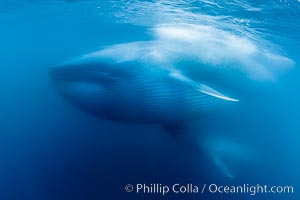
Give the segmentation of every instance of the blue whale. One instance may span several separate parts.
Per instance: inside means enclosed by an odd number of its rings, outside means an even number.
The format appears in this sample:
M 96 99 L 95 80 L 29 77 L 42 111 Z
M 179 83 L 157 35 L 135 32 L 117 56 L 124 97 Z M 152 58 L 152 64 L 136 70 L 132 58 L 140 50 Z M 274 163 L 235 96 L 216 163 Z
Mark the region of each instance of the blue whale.
M 281 68 L 286 68 L 293 64 L 290 59 L 261 49 L 255 44 L 249 41 L 212 28 L 200 26 L 186 26 L 182 27 L 167 26 L 159 27 L 154 31 L 156 36 L 155 40 L 118 44 L 102 48 L 101 50 L 84 55 L 78 58 L 58 65 L 51 68 L 50 75 L 57 90 L 72 104 L 84 111 L 105 119 L 124 123 L 139 124 L 159 124 L 168 132 L 195 137 L 195 133 L 191 133 L 186 124 L 203 119 L 208 115 L 232 105 L 236 105 L 239 100 L 221 92 L 212 80 L 216 80 L 222 77 L 227 77 L 226 82 L 232 81 L 232 75 L 239 75 L 242 79 L 263 80 L 275 80 L 276 75 L 280 72 Z M 198 138 L 196 143 L 210 155 L 213 161 L 223 173 L 230 177 L 234 177 L 223 158 L 235 154 L 240 155 L 240 150 L 245 148 L 226 141 L 210 142 L 202 145 Z
M 224 95 L 212 88 L 204 84 L 200 84 L 183 77 L 179 74 L 172 74 L 166 69 L 143 67 L 142 63 L 134 62 L 124 62 L 116 63 L 100 58 L 86 58 L 81 60 L 72 62 L 51 68 L 51 77 L 58 91 L 72 103 L 83 110 L 105 119 L 127 123 L 164 124 L 175 124 L 198 119 L 202 116 L 222 107 L 224 104 L 239 101 Z
M 193 81 L 182 75 L 179 71 L 163 68 L 156 66 L 149 66 L 143 62 L 134 60 L 116 61 L 101 52 L 93 53 L 65 63 L 55 66 L 51 68 L 50 75 L 56 89 L 71 103 L 82 110 L 89 113 L 105 119 L 124 123 L 141 124 L 159 124 L 168 132 L 172 134 L 176 134 L 180 133 L 188 138 L 191 136 L 188 129 L 186 129 L 185 124 L 196 120 L 200 120 L 215 111 L 231 104 L 238 102 L 238 100 L 227 96 L 219 92 L 206 84 Z M 220 169 L 231 178 L 231 173 L 219 159 L 213 158 Z

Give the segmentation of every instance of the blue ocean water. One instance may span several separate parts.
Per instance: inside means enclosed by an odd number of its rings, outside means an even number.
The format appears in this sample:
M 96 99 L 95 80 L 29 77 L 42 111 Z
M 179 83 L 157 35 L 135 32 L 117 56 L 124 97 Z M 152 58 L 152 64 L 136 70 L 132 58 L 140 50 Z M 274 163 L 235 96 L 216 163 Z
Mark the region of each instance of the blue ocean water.
M 300 110 L 299 76 L 300 34 L 300 2 L 296 0 L 253 1 L 243 0 L 203 0 L 107 1 L 101 0 L 71 1 L 9 0 L 0 2 L 0 84 L 0 199 L 6 200 L 21 199 L 43 200 L 50 199 L 299 199 L 300 177 L 300 140 L 299 136 Z M 123 124 L 101 119 L 77 109 L 58 94 L 49 79 L 49 69 L 54 65 L 112 44 L 158 39 L 172 43 L 181 36 L 196 45 L 183 47 L 183 51 L 194 55 L 197 51 L 204 64 L 212 67 L 221 63 L 237 63 L 237 68 L 245 72 L 246 77 L 227 76 L 223 81 L 223 89 L 240 99 L 239 105 L 229 113 L 220 113 L 216 116 L 202 120 L 200 134 L 223 141 L 232 140 L 249 148 L 251 153 L 238 146 L 232 148 L 239 157 L 230 167 L 235 174 L 233 179 L 225 176 L 206 155 L 197 153 L 188 145 L 165 132 L 160 126 Z M 294 194 L 258 194 L 253 196 L 248 194 L 170 194 L 166 195 L 126 193 L 124 189 L 125 185 L 138 183 L 171 185 L 176 183 L 200 185 L 213 183 L 224 185 L 258 184 L 272 186 L 294 186 Z M 173 27 L 189 25 L 200 27 L 192 30 L 188 28 L 181 32 L 174 32 L 170 29 L 159 29 L 166 25 Z M 254 52 L 257 56 L 256 63 L 247 56 Z M 222 142 L 224 146 L 235 146 L 231 143 Z M 206 79 L 215 79 L 209 75 Z

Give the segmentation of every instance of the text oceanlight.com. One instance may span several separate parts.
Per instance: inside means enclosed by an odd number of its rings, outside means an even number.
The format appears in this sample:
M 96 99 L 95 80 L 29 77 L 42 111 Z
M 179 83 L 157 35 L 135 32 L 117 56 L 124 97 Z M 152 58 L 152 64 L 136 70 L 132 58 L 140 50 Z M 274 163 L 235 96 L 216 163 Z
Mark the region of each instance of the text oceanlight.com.
M 137 194 L 157 194 L 166 195 L 170 193 L 177 194 L 202 194 L 207 193 L 216 194 L 214 193 L 223 194 L 247 194 L 251 195 L 262 194 L 290 194 L 294 193 L 294 186 L 270 186 L 257 184 L 255 185 L 246 184 L 238 185 L 226 185 L 210 184 L 196 185 L 191 183 L 183 184 L 176 183 L 172 185 L 166 185 L 157 183 L 149 184 L 141 183 L 143 184 L 137 184 L 133 185 L 128 183 L 125 187 L 125 192 L 133 192 Z

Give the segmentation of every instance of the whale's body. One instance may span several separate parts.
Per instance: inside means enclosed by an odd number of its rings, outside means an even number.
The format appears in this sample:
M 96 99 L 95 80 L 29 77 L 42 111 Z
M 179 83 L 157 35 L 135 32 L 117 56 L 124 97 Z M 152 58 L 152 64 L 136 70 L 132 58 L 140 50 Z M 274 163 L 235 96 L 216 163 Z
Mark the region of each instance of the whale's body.
M 104 62 L 102 58 L 93 59 L 85 58 L 85 59 L 66 64 L 53 68 L 51 73 L 58 90 L 72 103 L 83 110 L 105 119 L 127 123 L 165 124 L 180 123 L 197 119 L 206 114 L 216 109 L 228 101 L 234 101 L 234 99 L 227 99 L 216 91 L 209 87 L 202 84 L 197 84 L 191 81 L 183 80 L 165 69 L 144 67 L 139 62 L 122 62 L 120 63 Z
M 238 87 L 244 90 L 244 83 L 240 80 L 275 81 L 277 75 L 282 69 L 292 65 L 293 61 L 285 57 L 260 48 L 253 42 L 227 33 L 217 29 L 204 26 L 187 25 L 182 27 L 162 26 L 155 30 L 156 40 L 118 44 L 110 46 L 89 54 L 84 55 L 76 59 L 56 66 L 51 69 L 51 77 L 56 88 L 66 99 L 77 107 L 84 111 L 105 119 L 124 123 L 141 124 L 160 124 L 169 132 L 179 132 L 185 135 L 194 136 L 198 133 L 190 134 L 185 125 L 191 121 L 204 119 L 207 115 L 215 112 L 229 105 L 234 105 L 239 100 L 223 95 L 215 85 L 221 86 L 222 89 Z M 202 145 L 220 170 L 229 177 L 234 177 L 224 161 L 227 155 L 239 154 L 239 152 L 233 152 L 226 141 L 221 140 L 221 142 Z M 196 137 L 195 141 L 200 146 L 201 141 Z M 236 149 L 242 149 L 238 144 Z
M 203 118 L 207 115 L 216 111 L 226 105 L 234 103 L 238 100 L 229 97 L 222 94 L 208 85 L 191 80 L 172 67 L 161 67 L 161 62 L 153 62 L 149 66 L 149 62 L 145 62 L 151 57 L 152 51 L 145 49 L 143 56 L 136 60 L 136 56 L 116 59 L 116 52 L 109 48 L 85 55 L 74 60 L 59 65 L 52 68 L 50 74 L 53 82 L 57 90 L 71 103 L 82 110 L 89 113 L 105 119 L 124 123 L 141 124 L 157 124 L 162 126 L 167 132 L 191 136 L 185 128 L 186 123 Z M 219 161 L 218 165 L 224 165 Z
M 190 121 L 217 108 L 221 108 L 223 103 L 237 101 L 217 91 L 221 90 L 227 92 L 237 87 L 239 91 L 244 91 L 250 80 L 257 80 L 261 81 L 270 80 L 274 81 L 279 72 L 293 64 L 292 60 L 259 47 L 254 42 L 211 27 L 187 24 L 179 26 L 169 25 L 159 26 L 153 30 L 156 39 L 146 41 L 142 41 L 111 45 L 100 50 L 80 57 L 72 61 L 61 64 L 52 69 L 51 75 L 59 91 L 72 103 L 84 110 L 104 118 L 129 123 L 161 123 Z

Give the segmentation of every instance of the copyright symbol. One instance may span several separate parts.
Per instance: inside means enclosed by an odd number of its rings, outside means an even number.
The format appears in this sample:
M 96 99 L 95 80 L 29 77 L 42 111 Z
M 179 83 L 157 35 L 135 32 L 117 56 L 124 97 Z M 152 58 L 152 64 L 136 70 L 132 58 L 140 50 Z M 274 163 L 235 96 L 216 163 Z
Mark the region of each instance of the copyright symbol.
M 134 189 L 133 185 L 129 184 L 128 183 L 125 187 L 125 191 L 129 193 L 133 191 Z

